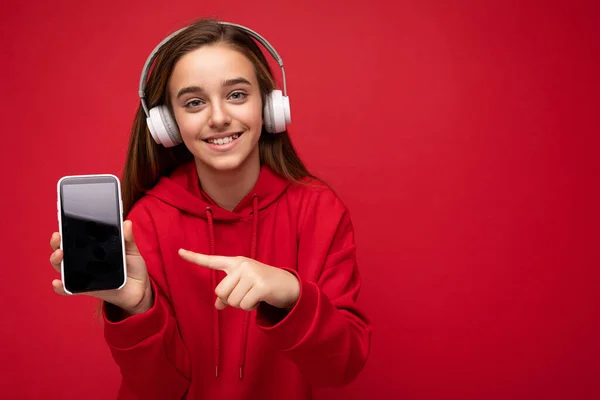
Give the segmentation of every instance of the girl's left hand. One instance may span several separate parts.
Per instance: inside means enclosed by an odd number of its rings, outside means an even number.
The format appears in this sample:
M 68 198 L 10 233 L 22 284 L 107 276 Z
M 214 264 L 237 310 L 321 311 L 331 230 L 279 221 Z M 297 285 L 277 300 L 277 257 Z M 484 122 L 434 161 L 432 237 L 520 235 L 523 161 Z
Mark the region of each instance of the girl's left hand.
M 230 306 L 250 311 L 257 307 L 261 300 L 275 307 L 290 310 L 294 307 L 299 297 L 300 291 L 300 285 L 296 277 L 290 272 L 264 264 L 250 258 L 242 257 L 211 256 L 180 249 L 178 253 L 185 260 L 211 269 L 224 271 L 227 275 L 218 285 L 214 291 L 217 296 L 215 307 L 220 310 Z

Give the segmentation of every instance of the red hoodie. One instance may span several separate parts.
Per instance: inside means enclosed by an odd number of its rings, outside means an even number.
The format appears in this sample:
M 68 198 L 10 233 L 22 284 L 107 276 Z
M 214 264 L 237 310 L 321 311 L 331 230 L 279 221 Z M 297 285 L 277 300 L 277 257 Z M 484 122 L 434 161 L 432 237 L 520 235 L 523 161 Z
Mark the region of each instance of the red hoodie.
M 370 350 L 371 328 L 369 321 L 356 307 L 360 286 L 352 224 L 347 209 L 330 189 L 314 180 L 305 179 L 303 183 L 291 183 L 263 165 L 256 186 L 231 212 L 219 207 L 200 187 L 194 162 L 179 167 L 170 177 L 165 177 L 134 206 L 127 218 L 132 221 L 136 243 L 146 263 L 155 297 L 154 305 L 145 313 L 129 317 L 119 322 L 111 322 L 105 314 L 105 338 L 122 375 L 119 399 L 167 400 L 172 399 L 311 399 L 313 387 L 338 387 L 350 383 L 363 368 Z M 214 307 L 216 286 L 226 274 L 186 262 L 176 253 L 180 247 L 204 254 L 250 257 L 268 265 L 288 270 L 300 281 L 300 297 L 290 312 L 262 303 L 250 313 L 230 306 L 220 312 Z

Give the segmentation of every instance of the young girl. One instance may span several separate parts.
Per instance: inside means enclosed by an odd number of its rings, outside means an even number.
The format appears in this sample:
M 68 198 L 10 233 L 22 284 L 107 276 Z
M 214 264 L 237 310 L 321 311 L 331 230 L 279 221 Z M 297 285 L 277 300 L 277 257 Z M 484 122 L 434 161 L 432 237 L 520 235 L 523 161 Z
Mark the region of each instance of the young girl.
M 136 115 L 123 179 L 124 225 L 128 279 L 123 289 L 86 293 L 102 300 L 106 342 L 123 375 L 119 399 L 311 399 L 312 387 L 338 387 L 350 383 L 362 369 L 370 351 L 371 329 L 369 321 L 355 306 L 360 287 L 352 225 L 347 209 L 330 188 L 309 174 L 293 148 L 284 125 L 290 121 L 285 99 L 275 88 L 275 82 L 265 58 L 253 38 L 260 40 L 260 36 L 239 25 L 201 20 L 166 39 L 149 58 L 147 67 L 155 61 L 144 92 L 146 70 L 142 77 L 140 96 L 144 100 Z M 54 251 L 49 260 L 59 272 L 63 255 L 58 232 L 50 239 Z M 52 281 L 56 293 L 64 294 L 61 280 Z

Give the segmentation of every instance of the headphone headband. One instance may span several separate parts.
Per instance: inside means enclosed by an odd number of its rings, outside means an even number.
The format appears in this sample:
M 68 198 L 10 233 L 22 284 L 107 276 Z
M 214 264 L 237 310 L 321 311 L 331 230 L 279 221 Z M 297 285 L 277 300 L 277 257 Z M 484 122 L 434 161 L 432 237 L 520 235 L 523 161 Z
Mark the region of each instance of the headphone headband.
M 147 118 L 151 117 L 145 100 L 145 90 L 150 67 L 160 49 L 174 37 L 183 31 L 189 28 L 189 26 L 178 30 L 161 41 L 153 50 L 145 62 L 140 80 L 138 93 L 143 108 Z M 254 31 L 244 26 L 228 22 L 217 22 L 221 25 L 236 27 L 255 39 L 264 46 L 271 55 L 277 62 L 281 69 L 283 82 L 283 95 L 287 97 L 287 93 L 285 73 L 283 65 L 283 61 L 273 46 L 263 37 Z

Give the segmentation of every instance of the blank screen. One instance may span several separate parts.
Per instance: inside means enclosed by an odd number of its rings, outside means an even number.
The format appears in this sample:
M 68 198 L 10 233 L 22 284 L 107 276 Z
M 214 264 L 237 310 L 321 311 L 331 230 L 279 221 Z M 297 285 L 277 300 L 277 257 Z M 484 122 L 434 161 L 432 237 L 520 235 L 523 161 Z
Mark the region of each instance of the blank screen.
M 118 187 L 113 177 L 91 177 L 89 178 L 73 178 L 62 183 L 61 189 L 62 240 L 64 255 L 64 275 L 65 285 L 70 292 L 83 292 L 96 290 L 115 289 L 122 285 L 124 278 L 124 272 L 121 236 L 121 224 L 119 212 L 119 206 Z

